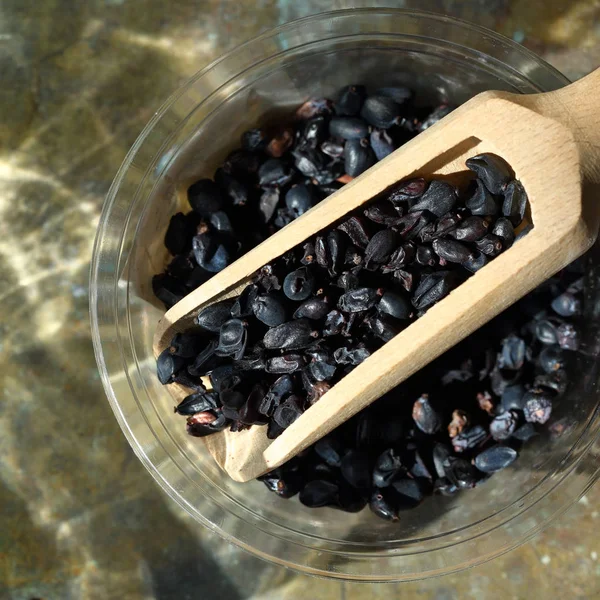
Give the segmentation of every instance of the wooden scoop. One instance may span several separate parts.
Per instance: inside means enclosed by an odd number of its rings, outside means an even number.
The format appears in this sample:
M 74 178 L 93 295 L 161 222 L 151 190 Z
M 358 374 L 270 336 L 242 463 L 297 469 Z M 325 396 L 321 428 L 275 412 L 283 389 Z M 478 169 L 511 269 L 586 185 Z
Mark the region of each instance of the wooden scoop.
M 225 431 L 203 438 L 218 464 L 236 481 L 248 481 L 287 461 L 487 322 L 587 250 L 597 237 L 600 196 L 600 69 L 580 81 L 555 92 L 532 95 L 517 95 L 501 92 L 486 92 L 477 96 L 281 230 L 181 300 L 159 322 L 154 341 L 155 356 L 167 347 L 174 334 L 191 326 L 199 310 L 216 301 L 239 294 L 255 272 L 265 265 L 401 180 L 414 177 L 465 176 L 465 159 L 487 151 L 498 155 L 509 163 L 528 194 L 534 229 L 466 281 L 336 384 L 274 441 L 268 440 L 265 426 L 254 426 L 242 432 Z M 168 386 L 178 402 L 191 391 L 176 384 Z

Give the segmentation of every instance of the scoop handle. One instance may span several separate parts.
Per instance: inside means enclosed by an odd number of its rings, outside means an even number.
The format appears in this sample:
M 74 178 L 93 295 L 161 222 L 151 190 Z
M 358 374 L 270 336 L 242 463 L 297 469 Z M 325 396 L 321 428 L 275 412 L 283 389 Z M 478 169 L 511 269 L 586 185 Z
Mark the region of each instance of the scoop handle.
M 587 76 L 561 89 L 548 93 L 518 96 L 512 99 L 520 104 L 542 115 L 561 123 L 571 131 L 580 149 L 580 158 L 584 177 L 589 183 L 600 184 L 600 109 L 598 101 L 600 97 L 600 67 Z

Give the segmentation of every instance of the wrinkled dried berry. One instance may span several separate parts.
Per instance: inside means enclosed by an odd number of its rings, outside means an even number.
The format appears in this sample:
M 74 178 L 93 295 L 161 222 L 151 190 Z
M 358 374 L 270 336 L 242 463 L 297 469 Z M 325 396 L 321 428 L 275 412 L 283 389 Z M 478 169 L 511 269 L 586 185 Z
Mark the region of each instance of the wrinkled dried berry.
M 219 336 L 219 342 L 214 354 L 218 356 L 231 356 L 235 360 L 240 360 L 244 354 L 247 340 L 247 332 L 245 323 L 238 319 L 230 319 L 221 326 Z
M 370 351 L 366 348 L 362 347 L 362 348 L 349 349 L 345 347 L 340 347 L 334 351 L 334 360 L 338 363 L 344 365 L 351 365 L 356 366 L 366 360 L 370 355 Z
M 291 181 L 293 174 L 287 164 L 280 159 L 273 158 L 264 162 L 258 170 L 259 185 L 264 187 L 269 186 L 283 187 Z
M 451 185 L 443 181 L 435 180 L 430 183 L 428 188 L 415 204 L 414 203 L 408 211 L 413 212 L 427 210 L 436 216 L 441 217 L 452 210 L 455 206 L 458 200 L 456 189 Z
M 475 245 L 478 250 L 487 256 L 494 257 L 498 255 L 502 252 L 503 248 L 503 243 L 501 239 L 497 236 L 493 234 L 488 234 L 483 237 L 475 242 Z
M 413 404 L 412 416 L 415 423 L 419 428 L 420 430 L 429 435 L 432 435 L 438 432 L 442 427 L 442 419 L 440 414 L 430 403 L 428 395 L 424 394 Z
M 195 259 L 202 268 L 211 273 L 215 273 L 219 272 L 229 265 L 233 260 L 233 253 L 229 244 L 215 235 L 206 233 L 202 233 L 194 237 L 192 241 L 192 247 Z
M 464 430 L 452 439 L 452 444 L 455 452 L 462 452 L 468 449 L 472 449 L 473 448 L 482 442 L 487 438 L 487 433 L 483 427 L 479 425 L 474 426 Z
M 395 149 L 392 139 L 385 130 L 375 129 L 370 133 L 370 143 L 377 160 L 382 160 L 392 153 Z
M 504 440 L 510 437 L 515 431 L 518 421 L 518 417 L 514 411 L 508 410 L 503 413 L 495 417 L 491 422 L 489 426 L 490 430 L 490 433 L 495 440 Z
M 444 465 L 445 476 L 450 480 L 450 482 L 460 489 L 470 488 L 475 487 L 478 478 L 475 468 L 465 459 L 453 457 L 448 457 L 445 462 Z
M 283 324 L 287 319 L 287 310 L 282 298 L 274 293 L 262 295 L 257 297 L 252 306 L 255 317 L 263 323 L 271 327 L 277 326 Z
M 524 218 L 528 201 L 527 195 L 521 183 L 515 180 L 509 183 L 504 191 L 504 202 L 502 208 L 502 212 L 505 217 L 509 219 L 514 226 L 520 225 Z
M 505 411 L 513 410 L 522 410 L 524 403 L 523 399 L 526 391 L 523 385 L 517 383 L 506 387 L 502 395 L 500 404 Z
M 570 323 L 561 323 L 557 329 L 557 342 L 561 349 L 575 351 L 579 349 L 580 341 L 579 329 Z
M 373 262 L 380 264 L 385 263 L 391 256 L 394 251 L 397 247 L 400 241 L 395 231 L 391 229 L 384 229 L 384 230 L 377 232 L 371 239 L 366 247 L 365 254 L 366 263 Z
M 238 318 L 242 318 L 250 316 L 253 312 L 253 307 L 259 294 L 259 287 L 253 283 L 244 288 L 240 295 L 236 298 L 231 310 L 231 316 Z
M 343 311 L 351 313 L 365 311 L 374 306 L 379 301 L 380 297 L 378 290 L 371 288 L 362 287 L 360 288 L 353 289 L 341 295 L 337 306 Z
M 465 411 L 457 409 L 453 411 L 452 416 L 452 420 L 448 426 L 448 434 L 450 438 L 454 438 L 462 432 L 469 423 L 469 419 L 467 414 Z
M 369 242 L 370 238 L 369 232 L 364 223 L 361 219 L 355 216 L 353 216 L 341 223 L 338 228 L 349 236 L 353 244 L 361 248 L 366 248 Z
M 389 486 L 391 483 L 404 469 L 401 458 L 392 447 L 383 452 L 376 460 L 372 476 L 372 486 L 379 488 L 383 488 Z
M 467 242 L 473 242 L 480 239 L 485 236 L 488 229 L 489 223 L 483 217 L 472 216 L 458 223 L 453 229 L 449 231 L 449 235 L 458 241 Z
M 540 390 L 531 390 L 524 395 L 523 402 L 523 410 L 525 418 L 528 422 L 543 424 L 549 420 L 552 410 L 552 401 L 549 395 Z
M 186 363 L 185 359 L 183 357 L 172 354 L 169 348 L 166 348 L 159 356 L 157 359 L 157 375 L 160 382 L 164 385 L 172 382 L 173 378 L 179 371 L 185 367 Z
M 545 373 L 550 374 L 560 369 L 563 369 L 565 365 L 565 356 L 561 349 L 557 346 L 548 346 L 542 350 L 538 358 L 538 363 Z
M 432 306 L 448 294 L 458 283 L 458 281 L 455 273 L 450 271 L 439 271 L 425 276 L 415 291 L 412 302 L 414 307 L 420 310 L 426 309 Z
M 481 180 L 475 180 L 475 187 L 471 196 L 465 201 L 465 205 L 474 216 L 488 217 L 497 215 L 500 211 L 500 207 L 498 202 L 485 186 Z
M 503 242 L 503 246 L 505 250 L 511 247 L 515 239 L 514 228 L 512 224 L 508 219 L 502 217 L 497 220 L 492 229 L 492 233 L 500 238 Z
M 509 166 L 503 160 L 492 154 L 485 153 L 480 155 L 467 159 L 466 166 L 474 172 L 492 194 L 502 194 L 511 180 L 512 176 Z
M 435 239 L 432 245 L 433 249 L 438 256 L 448 262 L 463 264 L 472 258 L 472 253 L 470 249 L 462 243 L 448 239 Z
M 298 349 L 306 347 L 313 343 L 318 334 L 313 328 L 309 320 L 305 319 L 297 319 L 269 329 L 262 340 L 266 349 L 278 349 L 287 350 Z

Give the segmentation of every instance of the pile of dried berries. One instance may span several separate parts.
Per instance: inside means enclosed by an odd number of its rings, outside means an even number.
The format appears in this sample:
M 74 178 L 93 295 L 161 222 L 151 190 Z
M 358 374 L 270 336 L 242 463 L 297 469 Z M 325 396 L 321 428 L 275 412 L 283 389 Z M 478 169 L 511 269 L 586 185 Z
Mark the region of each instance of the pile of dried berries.
M 580 335 L 576 322 L 581 310 L 583 279 L 579 262 L 566 269 L 327 436 L 289 462 L 260 478 L 270 490 L 287 499 L 299 493 L 300 502 L 310 507 L 329 506 L 348 511 L 358 511 L 368 504 L 375 514 L 390 521 L 398 520 L 400 512 L 414 507 L 432 493 L 452 495 L 462 489 L 475 487 L 515 460 L 523 443 L 539 433 L 538 428 L 550 419 L 553 406 L 560 402 L 568 386 L 568 364 L 579 347 Z
M 520 226 L 527 203 L 523 187 L 512 177 L 508 166 L 492 155 L 483 155 L 467 160 L 467 166 L 478 174 L 464 195 L 445 181 L 416 179 L 398 183 L 377 198 L 265 267 L 237 298 L 220 301 L 202 310 L 196 318 L 197 330 L 178 334 L 157 360 L 161 381 L 168 381 L 185 369 L 198 391 L 183 400 L 177 411 L 188 416 L 191 410 L 204 413 L 202 423 L 189 427 L 194 435 L 210 434 L 229 425 L 233 431 L 268 422 L 268 437 L 275 438 L 339 380 L 495 256 L 512 245 L 515 238 L 514 226 Z M 214 393 L 208 394 L 215 407 L 197 411 L 208 395 L 197 377 L 210 376 Z M 308 187 L 300 183 L 289 190 L 288 194 Z
M 216 170 L 213 179 L 201 179 L 188 189 L 188 199 L 192 210 L 186 214 L 178 213 L 172 217 L 165 239 L 165 246 L 174 257 L 163 273 L 155 276 L 152 283 L 155 295 L 169 308 L 216 273 L 352 179 L 446 115 L 451 109 L 445 104 L 433 110 L 415 107 L 410 89 L 400 87 L 380 89 L 368 97 L 364 86 L 354 85 L 343 90 L 335 103 L 327 99 L 311 100 L 302 105 L 289 123 L 276 124 L 266 129 L 252 129 L 243 134 L 241 148 L 231 152 L 221 167 Z
M 484 264 L 512 244 L 527 207 L 526 194 L 505 163 L 490 154 L 470 159 L 468 166 L 476 176 L 468 189 L 460 191 L 442 181 L 411 180 L 397 185 L 342 221 L 264 268 L 238 298 L 216 304 L 199 313 L 197 330 L 176 335 L 157 363 L 161 383 L 179 382 L 194 391 L 175 410 L 187 418 L 188 433 L 195 436 L 268 423 L 268 437 L 276 437 L 339 379 Z M 374 513 L 395 521 L 398 510 L 412 507 L 433 490 L 446 494 L 471 486 L 515 460 L 520 444 L 536 432 L 532 424 L 547 421 L 554 400 L 565 392 L 564 350 L 577 350 L 578 331 L 568 318 L 579 314 L 580 283 L 569 273 L 543 287 L 469 338 L 299 456 L 262 478 L 268 487 L 285 498 L 300 492 L 300 501 L 309 506 L 333 506 L 355 512 L 369 503 Z M 444 106 L 420 118 L 405 88 L 384 89 L 367 98 L 361 86 L 349 86 L 335 104 L 327 100 L 309 101 L 298 110 L 294 126 L 245 132 L 242 149 L 232 152 L 213 180 L 202 180 L 191 186 L 188 195 L 193 212 L 173 216 L 164 242 L 174 256 L 166 272 L 153 278 L 154 290 L 167 308 L 258 243 L 448 112 Z M 207 391 L 200 378 L 209 375 L 212 391 Z M 552 301 L 553 317 L 544 313 Z

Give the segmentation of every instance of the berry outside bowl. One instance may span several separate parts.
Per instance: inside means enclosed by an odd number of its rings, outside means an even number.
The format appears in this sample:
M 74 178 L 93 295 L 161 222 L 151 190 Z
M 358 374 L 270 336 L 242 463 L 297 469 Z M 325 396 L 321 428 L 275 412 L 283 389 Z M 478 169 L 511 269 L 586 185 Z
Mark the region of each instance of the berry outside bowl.
M 295 499 L 285 500 L 269 492 L 262 483 L 236 484 L 217 468 L 200 439 L 188 437 L 180 417 L 173 414 L 171 397 L 156 378 L 152 341 L 156 324 L 165 310 L 152 295 L 151 277 L 162 271 L 168 256 L 162 241 L 170 216 L 184 208 L 187 185 L 202 177 L 209 177 L 230 150 L 238 146 L 242 131 L 287 113 L 310 97 L 330 96 L 349 83 L 409 84 L 424 101 L 460 103 L 484 89 L 498 89 L 526 93 L 552 90 L 569 83 L 562 75 L 528 50 L 490 31 L 447 17 L 403 10 L 369 9 L 326 13 L 286 24 L 242 45 L 205 68 L 172 95 L 142 132 L 120 168 L 105 202 L 95 244 L 91 275 L 91 318 L 96 358 L 109 402 L 133 450 L 166 493 L 198 521 L 231 542 L 263 558 L 309 574 L 359 581 L 403 581 L 445 574 L 481 563 L 520 545 L 551 522 L 581 496 L 598 476 L 599 426 L 596 355 L 598 323 L 597 247 L 591 250 L 586 260 L 585 347 L 572 371 L 577 374 L 563 403 L 558 427 L 528 444 L 519 459 L 484 485 L 449 498 L 431 497 L 396 524 L 380 520 L 367 509 L 353 515 L 329 509 L 307 509 Z

